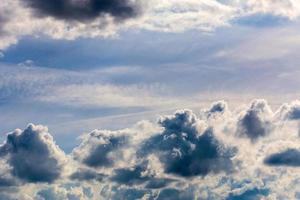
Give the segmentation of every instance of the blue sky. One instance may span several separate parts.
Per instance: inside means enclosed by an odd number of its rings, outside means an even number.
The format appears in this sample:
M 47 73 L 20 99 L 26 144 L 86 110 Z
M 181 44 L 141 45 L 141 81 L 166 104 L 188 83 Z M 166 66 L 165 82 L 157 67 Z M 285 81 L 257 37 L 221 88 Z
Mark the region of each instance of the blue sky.
M 166 19 L 160 23 L 170 23 L 171 30 L 164 31 L 163 27 L 150 30 L 143 28 L 131 28 L 118 31 L 115 36 L 109 37 L 98 36 L 94 37 L 85 36 L 82 32 L 83 37 L 76 36 L 70 40 L 63 36 L 57 39 L 52 35 L 39 35 L 32 30 L 23 36 L 15 33 L 16 41 L 2 49 L 1 66 L 1 72 L 3 76 L 1 86 L 1 107 L 7 114 L 1 117 L 1 123 L 6 125 L 1 127 L 2 136 L 17 127 L 23 127 L 30 122 L 46 124 L 56 131 L 56 124 L 63 124 L 78 120 L 92 120 L 127 114 L 135 115 L 140 112 L 151 112 L 155 110 L 173 110 L 179 107 L 193 107 L 199 102 L 206 104 L 213 100 L 220 99 L 237 99 L 246 101 L 256 97 L 265 97 L 276 106 L 280 103 L 297 97 L 298 83 L 298 57 L 297 53 L 299 40 L 297 28 L 298 20 L 293 18 L 293 12 L 298 12 L 293 7 L 282 8 L 282 11 L 272 10 L 266 5 L 265 11 L 260 11 L 259 5 L 248 3 L 254 7 L 245 9 L 240 16 L 227 16 L 229 11 L 220 14 L 219 21 L 196 22 L 184 17 L 184 13 L 215 15 L 202 8 L 205 4 L 213 9 L 232 9 L 240 5 L 227 2 L 223 4 L 210 2 L 197 3 L 190 1 L 199 7 L 200 11 L 178 10 L 182 13 L 181 23 L 191 23 L 181 30 L 180 25 L 172 24 L 171 17 L 179 5 L 165 5 L 165 12 L 169 13 L 170 21 Z M 116 125 L 96 123 L 90 127 L 83 125 L 81 129 L 71 127 L 67 132 L 71 134 L 70 138 L 95 128 L 120 128 Z M 63 146 L 70 146 L 74 145 L 71 139 L 70 144 L 58 141 Z M 64 131 L 58 131 L 59 136 Z M 14 22 L 7 22 L 12 26 Z
M 101 190 L 102 199 L 117 199 L 128 194 L 127 198 L 162 199 L 173 193 L 175 199 L 188 199 L 192 196 L 203 195 L 210 199 L 243 199 L 264 197 L 282 199 L 296 198 L 300 191 L 293 187 L 289 191 L 277 187 L 275 181 L 292 184 L 300 179 L 285 178 L 288 173 L 298 173 L 299 139 L 299 102 L 300 76 L 299 63 L 300 39 L 299 30 L 300 3 L 293 0 L 169 0 L 159 1 L 129 0 L 125 1 L 75 0 L 42 1 L 38 0 L 5 0 L 0 6 L 0 126 L 0 139 L 4 142 L 0 147 L 0 163 L 6 163 L 0 170 L 0 200 L 9 199 L 13 191 L 18 191 L 18 195 L 27 194 L 26 198 L 35 200 L 60 199 L 72 199 L 69 194 L 84 199 L 88 199 L 85 187 L 94 192 L 100 178 L 108 182 Z M 51 167 L 33 166 L 32 171 L 22 174 L 32 167 L 15 164 L 29 161 L 40 162 L 41 157 Z M 296 168 L 272 168 L 273 164 L 267 160 L 279 158 L 279 166 L 293 166 Z M 23 145 L 27 137 L 32 139 L 32 149 L 27 151 Z M 202 164 L 206 158 L 218 163 L 219 169 L 212 164 Z M 154 189 L 149 189 L 151 184 L 165 185 Z M 293 163 L 286 160 L 286 156 L 295 158 Z M 197 181 L 198 176 L 204 179 L 203 184 Z M 18 144 L 21 150 L 14 154 Z M 103 158 L 98 159 L 97 154 L 103 154 Z M 185 162 L 187 168 L 177 162 Z M 26 160 L 28 152 L 33 155 Z M 177 189 L 181 183 L 184 190 Z M 126 180 L 133 175 L 136 179 Z M 43 176 L 39 176 L 38 172 L 43 172 Z M 205 144 L 207 149 L 200 149 Z M 240 173 L 232 173 L 238 169 Z M 41 156 L 35 153 L 41 151 Z
M 1 68 L 3 76 L 1 90 L 1 106 L 9 114 L 0 118 L 5 125 L 1 127 L 2 136 L 17 127 L 22 127 L 31 122 L 46 124 L 59 135 L 68 132 L 71 139 L 67 144 L 58 141 L 60 145 L 68 147 L 75 145 L 74 135 L 79 135 L 84 131 L 89 131 L 95 128 L 121 128 L 110 124 L 97 124 L 97 118 L 118 116 L 124 114 L 130 114 L 135 115 L 140 112 L 151 112 L 157 110 L 167 110 L 172 111 L 177 108 L 186 107 L 193 107 L 199 103 L 209 104 L 212 100 L 225 99 L 246 102 L 256 97 L 265 97 L 276 107 L 282 102 L 293 100 L 297 97 L 298 83 L 297 48 L 298 36 L 296 31 L 297 21 L 288 21 L 283 24 L 272 23 L 262 27 L 263 21 L 256 25 L 250 22 L 238 19 L 228 27 L 220 27 L 209 32 L 203 32 L 196 30 L 190 30 L 178 33 L 153 31 L 122 31 L 117 38 L 91 38 L 70 40 L 54 39 L 44 36 L 38 37 L 26 36 L 19 39 L 18 43 L 10 46 L 2 51 Z M 70 127 L 66 130 L 56 129 L 57 124 L 69 123 L 73 121 L 90 119 L 94 121 L 94 126 Z M 265 17 L 258 20 L 278 20 L 275 18 Z M 15 119 L 8 122 L 8 115 Z

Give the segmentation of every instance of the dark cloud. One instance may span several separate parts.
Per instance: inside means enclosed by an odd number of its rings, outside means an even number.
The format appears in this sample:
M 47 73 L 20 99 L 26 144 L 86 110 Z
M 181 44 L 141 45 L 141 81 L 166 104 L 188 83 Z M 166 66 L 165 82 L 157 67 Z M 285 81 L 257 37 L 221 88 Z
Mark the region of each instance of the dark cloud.
M 165 187 L 170 183 L 175 181 L 175 180 L 167 178 L 153 178 L 151 179 L 146 183 L 145 188 L 152 189 L 156 189 Z
M 97 17 L 102 16 L 107 14 L 113 17 L 117 20 L 121 20 L 137 16 L 139 14 L 140 10 L 138 5 L 129 0 L 24 0 L 24 3 L 28 6 L 34 9 L 35 13 L 40 16 L 51 16 L 58 19 L 71 20 L 78 20 L 80 21 L 93 19 Z
M 228 107 L 226 102 L 224 101 L 220 101 L 213 103 L 211 106 L 211 107 L 208 112 L 211 113 L 222 113 L 226 111 Z
M 229 194 L 229 196 L 225 199 L 228 200 L 251 200 L 264 199 L 268 196 L 270 192 L 269 189 L 264 189 L 255 188 L 247 190 L 241 194 Z
M 213 118 L 219 115 L 219 114 L 223 114 L 228 110 L 228 106 L 226 102 L 224 101 L 217 101 L 219 102 L 214 102 L 209 109 L 205 112 L 205 116 L 208 118 Z
M 119 183 L 122 184 L 130 185 L 143 183 L 151 178 L 151 177 L 142 174 L 147 170 L 147 169 L 145 165 L 144 164 L 142 165 L 138 165 L 132 168 L 127 168 L 117 169 L 115 170 L 115 174 L 111 179 L 111 180 Z
M 15 186 L 18 184 L 16 180 L 12 178 L 0 177 L 0 187 L 4 187 Z
M 117 152 L 120 148 L 125 146 L 128 142 L 128 137 L 124 135 L 115 135 L 111 132 L 101 131 L 95 130 L 89 134 L 77 148 L 73 151 L 73 155 L 74 159 L 80 161 L 86 165 L 92 167 L 111 167 L 114 163 L 114 158 L 112 154 L 113 152 Z M 122 155 L 117 155 L 120 156 Z
M 170 182 L 174 181 L 174 180 L 166 178 L 158 178 L 153 175 L 155 174 L 150 173 L 149 170 L 148 162 L 144 162 L 142 163 L 137 165 L 131 168 L 122 168 L 114 170 L 114 174 L 111 179 L 111 180 L 120 184 L 132 186 L 133 185 L 137 185 L 145 183 L 145 188 L 152 189 L 156 189 L 161 188 L 167 186 Z
M 300 165 L 300 151 L 296 149 L 288 149 L 284 151 L 279 153 L 272 154 L 265 158 L 264 163 L 271 166 L 284 166 L 299 167 Z
M 69 177 L 73 180 L 86 181 L 94 180 L 99 181 L 101 181 L 107 176 L 105 175 L 89 169 L 80 169 L 76 172 L 74 173 Z
M 206 175 L 211 172 L 216 173 L 221 171 L 230 172 L 233 168 L 233 164 L 231 159 L 234 155 L 236 150 L 233 148 L 228 148 L 218 141 L 214 135 L 212 129 L 208 129 L 203 133 L 199 133 L 197 129 L 200 123 L 196 116 L 190 110 L 185 110 L 181 111 L 177 111 L 174 116 L 172 116 L 161 119 L 160 123 L 165 129 L 163 133 L 152 137 L 147 141 L 143 145 L 139 153 L 141 157 L 147 154 L 154 153 L 159 156 L 160 161 L 164 164 L 165 172 L 185 176 Z
M 186 200 L 195 199 L 193 192 L 187 191 L 182 191 L 177 189 L 171 188 L 168 188 L 161 190 L 159 194 L 155 199 L 158 200 Z
M 239 119 L 237 126 L 237 134 L 240 136 L 245 136 L 249 138 L 254 142 L 255 141 L 260 137 L 263 137 L 269 134 L 272 129 L 272 123 L 270 119 L 271 115 L 271 111 L 266 101 L 264 100 L 254 100 L 251 104 L 249 108 L 243 113 Z
M 16 177 L 22 180 L 29 182 L 52 182 L 57 179 L 60 175 L 62 170 L 62 164 L 60 161 L 64 155 L 60 150 L 55 144 L 51 135 L 48 133 L 46 128 L 41 126 L 36 126 L 31 124 L 23 131 L 17 130 L 7 135 L 6 141 L 0 148 L 1 156 L 7 158 L 8 163 L 11 168 L 11 174 Z

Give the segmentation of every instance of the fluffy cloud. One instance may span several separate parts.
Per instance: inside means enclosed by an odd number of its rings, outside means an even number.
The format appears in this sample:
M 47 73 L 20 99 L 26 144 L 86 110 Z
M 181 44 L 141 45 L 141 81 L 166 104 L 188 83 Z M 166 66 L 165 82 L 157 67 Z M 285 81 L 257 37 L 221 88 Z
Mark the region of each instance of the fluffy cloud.
M 189 109 L 176 112 L 173 116 L 162 118 L 159 122 L 165 129 L 163 133 L 155 136 L 146 141 L 142 148 L 141 153 L 144 157 L 145 154 L 153 153 L 158 155 L 160 160 L 164 165 L 166 173 L 172 173 L 183 176 L 191 176 L 202 175 L 204 176 L 211 172 L 216 173 L 222 171 L 231 172 L 233 165 L 231 160 L 235 153 L 234 148 L 225 147 L 215 136 L 211 128 L 203 129 L 204 124 Z
M 42 126 L 36 126 L 30 123 L 27 128 L 23 131 L 18 129 L 11 133 L 7 135 L 6 141 L 1 145 L 0 150 L 2 159 L 6 159 L 10 167 L 10 172 L 13 176 L 22 180 L 26 182 L 46 182 L 50 183 L 54 181 L 60 177 L 63 169 L 63 165 L 65 161 L 65 155 L 63 151 L 54 143 L 52 136 L 48 132 L 47 128 Z
M 296 120 L 300 119 L 300 103 L 299 101 L 295 101 L 290 104 L 284 104 L 282 105 L 277 113 L 278 117 L 282 118 L 280 119 L 291 120 Z
M 96 130 L 84 135 L 80 144 L 68 155 L 61 151 L 45 127 L 30 124 L 24 131 L 18 130 L 8 134 L 6 141 L 1 145 L 0 170 L 0 198 L 9 199 L 17 194 L 16 198 L 44 200 L 51 199 L 133 199 L 198 199 L 258 199 L 262 198 L 273 199 L 294 199 L 300 192 L 297 186 L 300 182 L 299 171 L 299 141 L 298 130 L 291 131 L 298 126 L 293 126 L 289 123 L 278 123 L 278 121 L 286 122 L 285 118 L 274 118 L 273 113 L 265 100 L 253 100 L 250 105 L 236 110 L 230 110 L 226 102 L 222 101 L 213 103 L 211 107 L 205 111 L 205 116 L 201 118 L 190 110 L 185 109 L 177 111 L 172 115 L 161 117 L 154 128 L 143 122 L 131 128 L 116 131 Z M 240 129 L 249 133 L 243 136 L 251 139 L 246 141 L 234 132 Z M 220 117 L 208 117 L 208 113 L 220 114 Z M 261 134 L 261 128 L 268 130 L 268 134 Z M 256 142 L 249 142 L 254 137 Z M 280 113 L 281 108 L 275 113 Z M 242 121 L 251 122 L 246 124 Z
M 108 131 L 101 131 L 95 130 L 83 138 L 83 142 L 73 151 L 73 155 L 74 159 L 80 161 L 86 165 L 92 167 L 108 167 L 113 165 L 115 160 L 122 155 L 120 151 L 120 148 L 125 146 L 128 142 L 128 139 L 126 135 L 119 135 L 114 132 Z
M 271 132 L 272 126 L 271 120 L 272 120 L 273 115 L 272 111 L 269 106 L 265 100 L 256 100 L 251 103 L 251 104 L 249 108 L 242 113 L 239 119 L 237 127 L 237 133 L 238 135 L 243 137 L 244 136 L 249 138 L 253 141 L 257 140 L 259 137 L 263 137 L 267 135 Z

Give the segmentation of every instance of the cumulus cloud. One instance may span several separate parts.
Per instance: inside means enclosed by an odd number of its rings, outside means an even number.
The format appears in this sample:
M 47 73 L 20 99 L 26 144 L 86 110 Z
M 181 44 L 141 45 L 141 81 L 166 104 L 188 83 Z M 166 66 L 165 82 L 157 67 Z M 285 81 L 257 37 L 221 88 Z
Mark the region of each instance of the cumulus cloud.
M 160 160 L 164 165 L 166 173 L 172 173 L 183 176 L 207 175 L 209 173 L 217 173 L 221 171 L 230 172 L 233 168 L 232 158 L 236 152 L 234 148 L 225 147 L 215 136 L 212 129 L 208 128 L 202 131 L 204 125 L 202 123 L 191 110 L 183 110 L 175 113 L 174 116 L 169 116 L 161 119 L 159 122 L 164 128 L 164 133 L 156 135 L 150 138 L 143 146 L 141 151 L 142 155 L 152 153 L 157 154 Z
M 47 182 L 51 183 L 60 177 L 62 172 L 64 162 L 66 158 L 64 153 L 55 143 L 52 137 L 48 132 L 47 128 L 42 126 L 36 126 L 30 123 L 27 128 L 23 131 L 18 129 L 11 133 L 7 135 L 6 141 L 0 146 L 0 150 L 2 159 L 6 159 L 11 169 L 10 173 L 15 177 L 20 179 L 26 182 Z
M 73 154 L 74 159 L 79 161 L 90 167 L 108 167 L 113 165 L 116 158 L 122 156 L 121 151 L 120 153 L 120 148 L 125 146 L 128 142 L 128 138 L 126 135 L 122 135 L 115 132 L 109 131 L 103 131 L 95 130 L 84 137 L 82 142 L 78 148 L 74 149 Z
M 230 115 L 221 115 L 226 120 L 221 120 L 217 118 L 201 118 L 192 111 L 186 109 L 177 111 L 172 115 L 162 116 L 154 129 L 148 124 L 140 123 L 132 128 L 112 131 L 104 130 L 96 130 L 83 135 L 81 143 L 68 155 L 59 149 L 45 127 L 30 124 L 24 131 L 17 130 L 9 134 L 0 148 L 0 198 L 9 199 L 15 194 L 15 198 L 44 200 L 51 199 L 64 199 L 68 200 L 79 199 L 163 199 L 214 199 L 218 200 L 225 199 L 294 199 L 299 193 L 300 176 L 298 176 L 300 168 L 299 135 L 280 132 L 293 129 L 288 123 L 283 123 L 278 126 L 268 105 L 265 100 L 253 100 L 249 106 L 234 110 L 229 110 L 226 102 L 222 101 L 213 103 L 206 113 L 215 113 L 230 112 Z M 259 142 L 249 142 L 233 132 L 241 128 L 248 133 L 244 137 L 259 139 Z M 261 126 L 270 132 L 256 136 L 253 131 L 261 130 Z M 71 168 L 68 172 L 64 171 L 68 166 Z M 238 127 L 228 128 L 229 124 Z M 286 118 L 278 118 L 284 122 Z M 250 122 L 245 125 L 243 121 Z
M 267 135 L 271 132 L 272 126 L 272 122 L 271 122 L 273 115 L 272 111 L 268 104 L 265 100 L 254 100 L 250 105 L 248 109 L 242 112 L 242 113 L 238 121 L 237 130 L 237 134 L 242 137 L 247 137 L 251 139 L 252 141 L 256 141 L 258 138 L 263 137 Z

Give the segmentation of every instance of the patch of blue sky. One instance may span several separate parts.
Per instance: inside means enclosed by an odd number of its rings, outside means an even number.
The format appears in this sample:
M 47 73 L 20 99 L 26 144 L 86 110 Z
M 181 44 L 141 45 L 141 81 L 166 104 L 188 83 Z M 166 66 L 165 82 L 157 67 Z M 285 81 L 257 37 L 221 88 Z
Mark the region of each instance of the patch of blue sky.
M 258 14 L 253 14 L 233 19 L 232 22 L 234 24 L 238 24 L 238 25 L 255 27 L 260 28 L 267 28 L 277 26 L 286 26 L 292 23 L 287 17 L 285 17 L 277 15 L 268 14 L 260 13 L 256 13 Z

